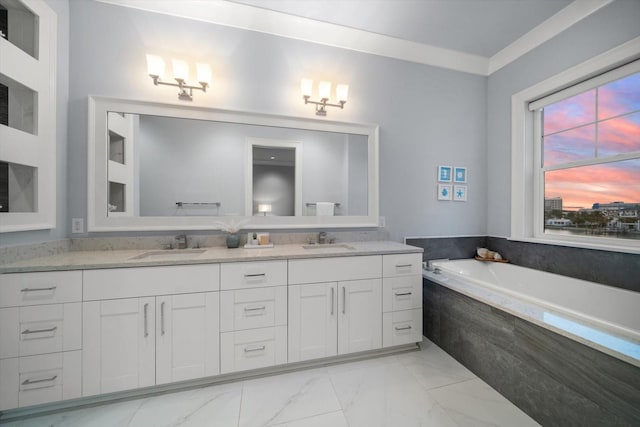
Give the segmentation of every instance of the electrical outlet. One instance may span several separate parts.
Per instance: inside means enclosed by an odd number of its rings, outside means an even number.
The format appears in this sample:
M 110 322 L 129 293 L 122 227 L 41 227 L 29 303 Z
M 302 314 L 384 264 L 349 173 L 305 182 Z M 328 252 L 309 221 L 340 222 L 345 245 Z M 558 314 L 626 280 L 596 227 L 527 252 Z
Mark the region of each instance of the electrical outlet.
M 379 219 L 379 227 L 385 227 L 386 225 L 386 218 L 384 216 L 380 216 Z
M 82 218 L 72 218 L 72 228 L 71 233 L 77 234 L 78 233 L 84 233 L 84 219 Z

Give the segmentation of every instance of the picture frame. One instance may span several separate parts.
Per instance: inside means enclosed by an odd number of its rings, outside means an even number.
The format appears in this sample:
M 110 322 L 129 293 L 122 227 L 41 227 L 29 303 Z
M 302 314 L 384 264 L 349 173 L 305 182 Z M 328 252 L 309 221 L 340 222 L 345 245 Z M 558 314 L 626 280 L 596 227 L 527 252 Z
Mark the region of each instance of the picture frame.
M 467 190 L 468 190 L 466 185 L 454 185 L 453 188 L 452 195 L 453 201 L 466 202 L 467 200 Z
M 450 184 L 438 184 L 437 188 L 438 190 L 437 197 L 439 201 L 448 201 L 452 200 L 452 185 Z
M 460 167 L 456 166 L 455 168 L 454 166 L 453 177 L 453 182 L 458 183 L 467 183 L 467 168 L 465 167 Z
M 451 182 L 452 180 L 452 167 L 450 166 L 438 166 L 438 182 Z

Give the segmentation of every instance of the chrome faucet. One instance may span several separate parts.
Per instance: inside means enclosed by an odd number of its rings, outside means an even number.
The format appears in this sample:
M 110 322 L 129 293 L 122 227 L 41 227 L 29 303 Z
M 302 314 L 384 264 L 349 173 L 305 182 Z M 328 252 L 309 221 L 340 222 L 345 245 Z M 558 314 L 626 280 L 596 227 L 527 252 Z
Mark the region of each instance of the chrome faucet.
M 186 234 L 182 234 L 175 237 L 176 243 L 176 248 L 179 249 L 186 249 L 187 247 L 187 236 Z
M 323 231 L 318 233 L 318 244 L 325 244 L 327 239 L 327 233 Z

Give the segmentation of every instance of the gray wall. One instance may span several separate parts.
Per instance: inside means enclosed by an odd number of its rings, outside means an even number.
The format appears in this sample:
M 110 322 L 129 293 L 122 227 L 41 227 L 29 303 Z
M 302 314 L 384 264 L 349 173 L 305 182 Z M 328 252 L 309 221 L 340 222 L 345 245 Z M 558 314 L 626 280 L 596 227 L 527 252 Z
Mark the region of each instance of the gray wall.
M 510 232 L 511 122 L 511 96 L 520 91 L 636 37 L 640 36 L 640 1 L 630 0 L 618 0 L 600 10 L 517 60 L 491 75 L 488 79 L 487 135 L 488 149 L 487 163 L 488 177 L 488 216 L 487 231 L 488 235 L 503 237 L 509 236 Z
M 269 215 L 288 216 L 293 216 L 295 213 L 295 168 L 291 166 L 254 165 L 253 170 L 253 187 L 254 213 L 262 201 L 272 205 L 272 210 Z M 259 213 L 256 215 L 263 215 Z
M 159 54 L 166 58 L 179 57 L 193 62 L 200 60 L 209 62 L 213 69 L 213 86 L 207 94 L 195 93 L 194 105 L 296 116 L 313 117 L 313 107 L 304 105 L 299 94 L 299 83 L 302 76 L 350 84 L 350 99 L 344 110 L 330 109 L 327 119 L 351 122 L 379 123 L 380 128 L 380 211 L 386 220 L 392 239 L 399 240 L 406 235 L 484 234 L 486 226 L 486 77 L 472 75 L 247 31 L 87 1 L 73 1 L 71 5 L 71 80 L 73 84 L 70 93 L 70 217 L 86 217 L 86 164 L 87 96 L 91 94 L 178 103 L 174 88 L 154 87 L 146 72 L 145 53 Z M 467 166 L 469 171 L 469 203 L 436 202 L 436 168 L 439 163 Z
M 0 247 L 28 244 L 59 239 L 68 237 L 70 220 L 68 214 L 67 192 L 68 178 L 67 168 L 68 150 L 67 135 L 69 80 L 69 4 L 68 0 L 45 0 L 46 4 L 53 9 L 57 16 L 57 56 L 56 95 L 56 141 L 57 145 L 56 162 L 56 228 L 49 230 L 42 230 L 5 233 L 0 233 Z

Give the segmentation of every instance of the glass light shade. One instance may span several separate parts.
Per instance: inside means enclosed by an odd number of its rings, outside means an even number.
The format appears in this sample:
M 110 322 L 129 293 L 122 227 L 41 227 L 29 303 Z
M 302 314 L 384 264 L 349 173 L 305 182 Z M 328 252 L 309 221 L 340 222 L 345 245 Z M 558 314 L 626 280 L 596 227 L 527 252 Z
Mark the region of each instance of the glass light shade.
M 343 101 L 346 102 L 348 98 L 348 92 L 349 86 L 345 84 L 340 84 L 336 86 L 336 96 L 338 101 L 341 102 Z
M 258 212 L 260 213 L 264 213 L 271 212 L 272 208 L 272 205 L 270 204 L 259 204 L 258 207 Z
M 198 63 L 196 64 L 197 74 L 197 78 L 199 83 L 205 83 L 209 85 L 210 85 L 211 81 L 212 72 L 210 66 L 207 64 L 202 64 Z
M 313 81 L 314 80 L 310 79 L 303 78 L 301 81 L 301 92 L 303 96 L 308 96 L 310 97 L 312 95 Z
M 328 99 L 330 98 L 331 90 L 331 82 L 323 81 L 322 80 L 319 84 L 319 97 L 322 99 Z
M 176 59 L 172 59 L 173 71 L 173 75 L 176 80 L 182 80 L 186 82 L 188 79 L 189 69 L 188 65 L 185 61 Z
M 158 76 L 161 80 L 164 76 L 165 66 L 165 62 L 161 57 L 153 55 L 147 54 L 146 56 L 147 62 L 148 74 L 152 76 Z

